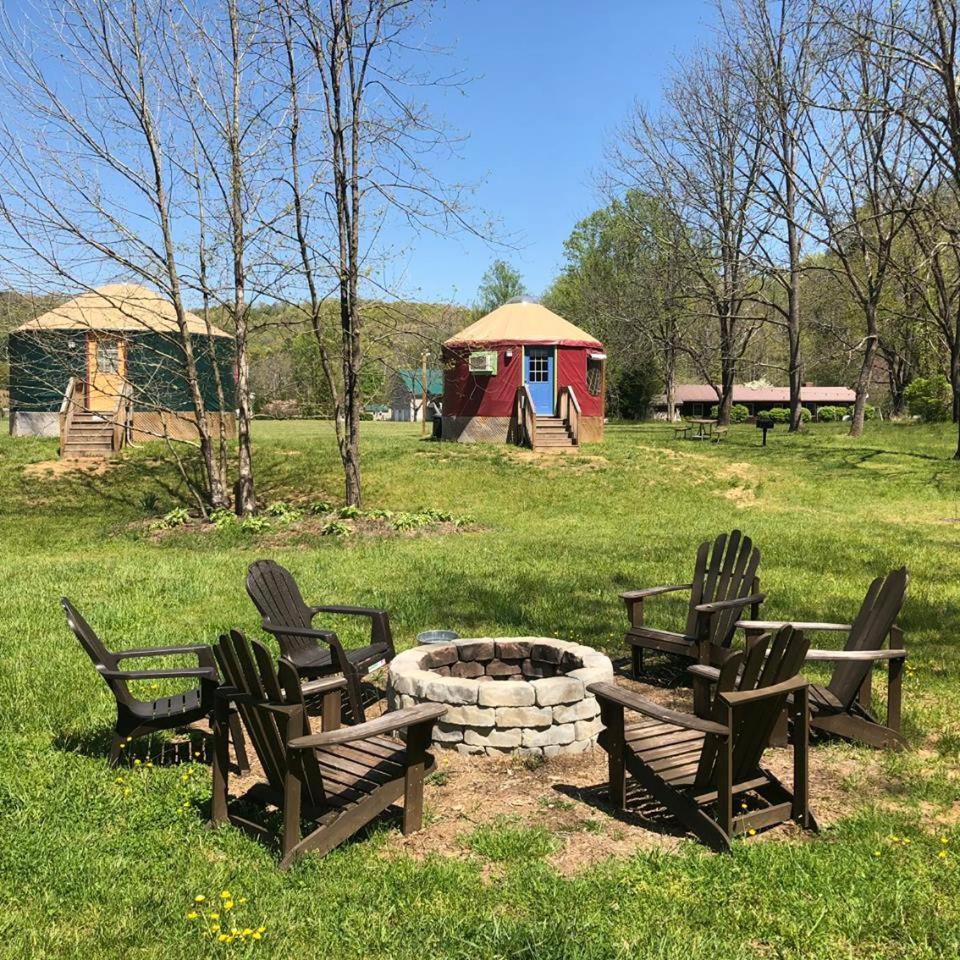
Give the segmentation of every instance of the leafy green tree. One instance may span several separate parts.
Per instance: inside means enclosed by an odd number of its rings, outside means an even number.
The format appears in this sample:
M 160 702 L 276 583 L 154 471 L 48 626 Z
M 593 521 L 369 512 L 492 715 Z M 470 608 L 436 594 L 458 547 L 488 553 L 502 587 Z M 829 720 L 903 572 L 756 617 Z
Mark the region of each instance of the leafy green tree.
M 910 412 L 925 422 L 938 422 L 947 420 L 950 416 L 952 395 L 949 381 L 944 375 L 938 374 L 928 378 L 917 378 L 905 389 L 905 398 Z
M 474 311 L 477 317 L 487 314 L 512 299 L 527 293 L 520 273 L 504 260 L 496 259 L 482 277 L 478 292 L 478 297 Z

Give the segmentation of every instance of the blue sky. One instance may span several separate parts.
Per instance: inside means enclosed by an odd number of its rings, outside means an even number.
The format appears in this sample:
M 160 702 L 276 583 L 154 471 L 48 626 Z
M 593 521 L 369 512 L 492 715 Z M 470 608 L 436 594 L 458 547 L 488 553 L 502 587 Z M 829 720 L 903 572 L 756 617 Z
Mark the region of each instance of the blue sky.
M 713 8 L 708 0 L 451 0 L 437 17 L 430 39 L 454 49 L 453 60 L 473 79 L 462 96 L 459 92 L 437 105 L 451 126 L 470 138 L 459 148 L 460 159 L 434 163 L 434 170 L 452 182 L 483 182 L 474 198 L 476 208 L 500 221 L 503 233 L 516 237 L 517 249 L 497 250 L 475 240 L 425 235 L 412 239 L 398 233 L 392 240 L 406 248 L 390 266 L 394 288 L 429 300 L 471 302 L 484 270 L 497 255 L 512 262 L 524 276 L 529 292 L 538 295 L 552 281 L 562 261 L 562 245 L 575 223 L 602 203 L 596 186 L 606 143 L 637 100 L 656 106 L 662 82 L 674 62 L 710 36 Z

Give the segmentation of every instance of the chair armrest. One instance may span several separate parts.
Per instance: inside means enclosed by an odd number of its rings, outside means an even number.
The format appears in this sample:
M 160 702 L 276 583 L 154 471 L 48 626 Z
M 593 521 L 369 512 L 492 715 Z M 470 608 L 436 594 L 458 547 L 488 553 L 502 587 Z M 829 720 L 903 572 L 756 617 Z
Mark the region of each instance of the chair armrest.
M 821 622 L 808 622 L 787 620 L 783 621 L 751 620 L 741 620 L 736 623 L 737 628 L 748 630 L 776 631 L 787 624 L 802 632 L 849 632 L 852 626 L 848 624 Z
M 320 639 L 326 642 L 337 639 L 337 634 L 333 631 L 308 627 L 301 627 L 275 624 L 268 618 L 262 618 L 262 628 L 267 632 L 273 634 L 282 634 Z
M 342 676 L 335 676 L 321 678 L 301 683 L 301 692 L 304 697 L 333 691 L 347 688 L 347 680 Z
M 361 740 L 407 728 L 422 723 L 435 721 L 446 712 L 446 705 L 438 704 L 421 704 L 416 706 L 393 711 L 373 720 L 352 726 L 341 727 L 336 730 L 309 736 L 296 738 L 288 742 L 287 747 L 296 750 L 313 749 Z
M 731 599 L 696 605 L 695 610 L 701 613 L 710 614 L 723 611 L 761 603 L 765 600 L 765 594 L 759 593 L 744 597 Z
M 694 664 L 686 669 L 693 676 L 708 680 L 710 682 L 716 682 L 720 674 L 720 669 L 715 667 L 704 664 Z
M 315 616 L 320 613 L 330 613 L 335 614 L 364 616 L 373 618 L 387 615 L 387 611 L 381 609 L 347 605 L 322 605 L 309 608 L 311 615 Z
M 209 651 L 210 647 L 204 644 L 196 645 L 161 647 L 125 650 L 115 654 L 118 660 L 136 658 L 146 658 L 154 656 L 169 656 L 181 654 L 193 654 L 198 655 L 205 651 Z
M 619 597 L 625 601 L 632 601 L 639 600 L 667 593 L 691 589 L 693 584 L 681 584 L 679 585 L 667 585 L 622 592 Z
M 809 686 L 807 679 L 800 674 L 793 678 L 780 683 L 747 691 L 733 691 L 718 693 L 719 698 L 732 707 L 752 703 L 762 700 L 792 694 Z
M 907 651 L 903 649 L 889 649 L 857 651 L 831 650 L 809 649 L 805 658 L 808 661 L 833 662 L 839 661 L 856 662 L 869 662 L 906 659 Z
M 587 689 L 599 699 L 609 701 L 654 719 L 673 724 L 692 730 L 715 734 L 719 736 L 728 736 L 730 731 L 722 724 L 697 717 L 693 715 L 664 708 L 632 692 L 608 682 L 600 682 L 589 685 Z
M 152 679 L 187 678 L 216 679 L 217 673 L 215 667 L 204 667 L 158 670 L 137 670 L 131 671 L 113 670 L 98 665 L 97 669 L 106 679 L 129 680 L 145 680 Z

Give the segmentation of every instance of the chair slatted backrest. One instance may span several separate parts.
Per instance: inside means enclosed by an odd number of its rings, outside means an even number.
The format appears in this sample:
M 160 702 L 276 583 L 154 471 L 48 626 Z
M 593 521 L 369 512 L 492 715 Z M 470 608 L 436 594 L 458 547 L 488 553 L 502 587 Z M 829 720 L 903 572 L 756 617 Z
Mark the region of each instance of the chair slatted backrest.
M 729 534 L 720 534 L 713 542 L 705 541 L 698 548 L 692 584 L 686 629 L 687 636 L 699 636 L 703 617 L 694 609 L 698 605 L 752 595 L 760 560 L 760 551 L 753 546 L 751 538 L 742 535 L 741 531 L 735 529 Z M 711 621 L 710 642 L 721 647 L 729 647 L 734 634 L 736 621 L 743 618 L 743 610 L 733 609 L 715 615 Z
M 800 673 L 810 641 L 789 626 L 783 626 L 776 634 L 760 637 L 744 652 L 738 651 L 729 655 L 722 665 L 715 692 L 712 719 L 723 723 L 726 710 L 718 699 L 721 692 L 758 690 L 792 679 Z M 786 705 L 787 693 L 776 697 L 738 706 L 734 715 L 733 744 L 733 783 L 750 778 L 756 770 L 767 747 L 779 716 Z M 696 784 L 700 787 L 716 783 L 718 738 L 707 734 L 696 775 Z
M 305 602 L 294 577 L 286 568 L 271 560 L 257 560 L 249 567 L 246 580 L 246 589 L 262 618 L 269 620 L 274 627 L 285 626 L 310 628 L 312 619 L 310 607 Z M 316 642 L 309 638 L 276 633 L 283 654 L 291 655 L 301 650 L 314 648 Z
M 901 611 L 906 596 L 909 580 L 907 568 L 902 567 L 889 573 L 885 578 L 879 577 L 871 583 L 859 612 L 853 623 L 844 650 L 849 651 L 869 651 L 882 649 Z M 838 663 L 827 687 L 846 709 L 850 707 L 873 664 L 869 661 Z
M 93 663 L 97 667 L 103 666 L 111 670 L 117 670 L 120 659 L 106 648 L 98 636 L 68 599 L 63 597 L 60 602 L 65 613 L 68 625 Z M 126 681 L 117 679 L 103 678 L 119 701 L 126 704 L 134 702 Z
M 303 698 L 296 669 L 281 659 L 279 676 L 271 654 L 261 643 L 249 641 L 240 631 L 231 631 L 229 635 L 222 636 L 214 649 L 214 656 L 226 684 L 238 691 L 236 706 L 271 788 L 282 793 L 287 767 L 285 742 L 289 739 L 289 719 L 283 712 L 268 709 L 273 706 L 303 706 Z M 308 802 L 315 806 L 323 806 L 325 798 L 322 775 L 313 753 L 305 750 L 300 754 Z M 309 726 L 302 731 L 297 730 L 294 735 L 309 734 Z

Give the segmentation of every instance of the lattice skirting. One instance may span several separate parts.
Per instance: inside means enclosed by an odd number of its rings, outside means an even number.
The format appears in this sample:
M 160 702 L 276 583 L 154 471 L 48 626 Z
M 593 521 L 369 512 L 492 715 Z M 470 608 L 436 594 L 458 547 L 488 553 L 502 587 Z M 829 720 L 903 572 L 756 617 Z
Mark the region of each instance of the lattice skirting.
M 198 435 L 195 415 L 187 412 L 163 411 L 135 412 L 133 418 L 132 442 L 136 443 L 167 438 L 175 440 L 196 440 Z M 207 417 L 211 433 L 215 438 L 219 433 L 219 419 L 223 415 L 226 434 L 229 439 L 236 438 L 236 415 L 232 413 L 208 413 Z
M 511 430 L 512 419 L 508 417 L 465 417 L 443 416 L 442 435 L 443 440 L 453 440 L 465 443 L 506 443 Z
M 512 418 L 488 417 L 467 417 L 443 416 L 443 439 L 467 443 L 508 443 L 512 435 Z M 603 439 L 604 425 L 602 417 L 582 417 L 581 422 L 581 430 L 580 443 L 588 443 L 598 442 Z

